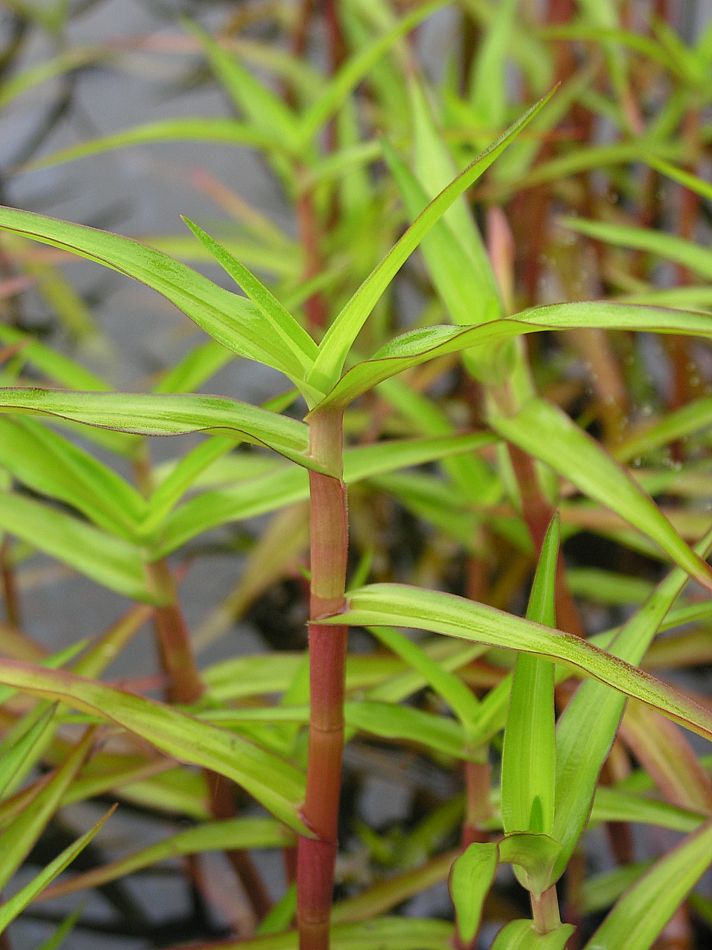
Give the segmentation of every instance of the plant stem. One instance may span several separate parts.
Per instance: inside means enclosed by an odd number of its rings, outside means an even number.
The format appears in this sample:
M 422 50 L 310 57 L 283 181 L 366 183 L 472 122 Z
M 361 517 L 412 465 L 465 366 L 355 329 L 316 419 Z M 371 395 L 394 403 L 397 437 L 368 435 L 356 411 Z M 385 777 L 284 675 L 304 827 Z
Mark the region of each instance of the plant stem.
M 165 560 L 161 559 L 148 565 L 147 570 L 154 588 L 166 595 L 167 604 L 155 607 L 155 624 L 162 668 L 168 680 L 166 693 L 169 701 L 184 704 L 197 702 L 204 690 L 196 664 L 190 640 L 190 635 L 177 599 L 174 579 Z
M 297 913 L 300 937 L 300 950 L 327 950 L 329 943 L 329 922 L 333 892 L 334 864 L 336 859 L 342 757 L 344 738 L 343 702 L 347 628 L 341 625 L 318 626 L 310 622 L 309 635 L 310 672 L 310 717 L 306 796 L 301 816 L 316 837 L 299 839 L 297 877 Z M 343 608 L 348 544 L 346 489 L 341 477 L 343 440 L 341 411 L 316 411 L 310 421 L 310 455 L 332 471 L 334 476 L 310 472 L 311 518 L 311 576 L 310 621 L 339 612 Z
M 556 886 L 553 885 L 539 895 L 530 892 L 532 911 L 535 930 L 540 934 L 546 934 L 557 929 L 561 924 Z

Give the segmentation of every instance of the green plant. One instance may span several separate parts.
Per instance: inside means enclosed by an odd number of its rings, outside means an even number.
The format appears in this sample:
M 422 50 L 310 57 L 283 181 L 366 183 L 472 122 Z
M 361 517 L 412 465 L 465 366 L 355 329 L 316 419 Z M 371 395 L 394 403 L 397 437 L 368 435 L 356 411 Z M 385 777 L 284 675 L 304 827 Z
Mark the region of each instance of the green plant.
M 398 22 L 380 5 L 354 1 L 341 14 L 355 48 L 322 89 L 303 76 L 305 92 L 279 98 L 205 33 L 188 27 L 244 118 L 146 125 L 44 160 L 70 160 L 118 146 L 178 137 L 211 138 L 261 149 L 297 209 L 304 255 L 297 285 L 277 293 L 250 271 L 228 245 L 186 220 L 198 246 L 244 291 L 235 295 L 156 248 L 106 232 L 11 208 L 0 209 L 2 231 L 98 262 L 159 292 L 212 338 L 169 371 L 149 394 L 116 393 L 105 381 L 10 327 L 0 331 L 8 353 L 0 399 L 0 461 L 9 476 L 44 501 L 9 486 L 0 494 L 0 528 L 124 596 L 151 605 L 166 689 L 162 703 L 99 683 L 106 661 L 135 634 L 146 614 L 139 606 L 80 657 L 61 655 L 42 665 L 23 639 L 0 667 L 4 688 L 43 700 L 23 711 L 7 737 L 8 778 L 55 750 L 57 771 L 0 801 L 0 822 L 16 819 L 2 868 L 5 884 L 71 789 L 78 797 L 117 787 L 158 807 L 168 791 L 203 824 L 68 883 L 70 888 L 103 884 L 173 852 L 225 849 L 259 919 L 258 936 L 238 946 L 322 948 L 477 946 L 484 905 L 499 863 L 511 865 L 531 902 L 531 919 L 511 918 L 498 932 L 494 947 L 564 947 L 577 928 L 562 920 L 556 889 L 590 821 L 650 821 L 688 834 L 650 869 L 622 861 L 630 888 L 591 937 L 588 947 L 650 947 L 709 865 L 711 786 L 708 775 L 674 723 L 712 739 L 712 717 L 705 705 L 640 668 L 664 625 L 710 620 L 709 603 L 675 605 L 690 578 L 709 591 L 711 532 L 694 505 L 668 516 L 653 499 L 667 491 L 698 499 L 694 468 L 629 471 L 625 463 L 692 436 L 708 442 L 709 396 L 673 403 L 643 429 L 621 437 L 620 368 L 604 334 L 658 333 L 679 348 L 712 336 L 710 313 L 694 309 L 706 296 L 689 285 L 664 294 L 631 279 L 631 299 L 543 303 L 531 298 L 518 307 L 511 236 L 499 207 L 488 207 L 486 248 L 464 194 L 493 165 L 485 194 L 501 198 L 517 187 L 641 155 L 641 147 L 603 156 L 596 145 L 533 166 L 532 129 L 546 135 L 573 100 L 634 126 L 629 80 L 613 7 L 578 30 L 600 41 L 618 98 L 608 108 L 580 76 L 567 76 L 558 94 L 548 93 L 488 145 L 486 129 L 507 123 L 504 64 L 509 41 L 539 90 L 555 78 L 536 62 L 546 36 L 561 38 L 562 30 L 527 36 L 514 17 L 516 4 L 465 4 L 488 23 L 467 99 L 448 84 L 440 117 L 413 51 L 400 39 L 442 3 L 422 5 Z M 309 663 L 278 652 L 251 692 L 233 678 L 255 674 L 246 657 L 201 672 L 167 556 L 210 528 L 282 509 L 309 499 Z M 344 739 L 358 732 L 425 749 L 435 761 L 463 765 L 465 795 L 459 856 L 432 857 L 438 833 L 453 826 L 449 810 L 420 831 L 427 861 L 409 869 L 406 849 L 363 829 L 365 845 L 401 872 L 333 905 Z M 476 583 L 461 597 L 424 584 L 368 583 L 375 546 L 347 511 L 347 487 L 368 481 L 466 549 L 470 568 L 482 571 L 496 541 L 507 543 L 520 570 L 538 561 L 526 619 L 484 603 Z M 594 580 L 595 597 L 637 602 L 623 626 L 583 640 L 577 596 L 587 578 L 566 570 L 559 542 L 585 527 L 675 566 L 655 587 L 618 572 Z M 524 340 L 571 332 L 617 394 L 573 418 L 556 397 L 557 375 Z M 290 387 L 263 406 L 194 392 L 232 355 L 280 372 Z M 707 277 L 705 250 L 649 229 L 565 219 L 571 231 L 671 258 Z M 384 296 L 418 247 L 433 294 L 417 326 L 400 333 L 382 318 Z M 411 222 L 378 263 L 369 244 L 380 199 L 364 178 L 362 163 L 382 157 Z M 428 390 L 433 378 L 461 358 L 464 393 L 477 392 L 482 430 L 460 432 Z M 395 904 L 449 873 L 457 924 L 384 916 Z M 293 884 L 274 908 L 247 850 L 258 847 L 284 847 Z M 113 754 L 96 752 L 94 776 L 84 762 L 105 722 L 151 745 L 164 759 L 134 748 L 102 783 Z M 350 92 L 366 76 L 390 136 L 360 144 Z M 643 769 L 620 788 L 598 784 L 620 729 Z M 5 926 L 89 841 L 97 826 L 0 909 Z M 165 467 L 151 465 L 146 439 L 196 433 L 207 437 Z M 372 651 L 347 685 L 348 627 L 364 627 L 398 662 Z M 236 817 L 218 777 L 229 778 L 274 817 Z M 130 462 L 138 488 L 74 440 L 77 426 L 103 449 Z M 460 674 L 490 650 L 497 684 L 480 697 Z M 666 147 L 651 166 L 705 199 L 704 182 L 674 165 Z M 459 174 L 445 139 L 463 135 L 474 120 L 476 154 Z M 279 576 L 284 567 L 266 536 L 253 548 L 257 573 Z M 85 725 L 85 735 L 67 755 L 56 727 L 66 721 Z M 62 389 L 17 386 L 26 361 Z M 394 418 L 396 438 L 378 438 L 377 399 Z M 679 766 L 668 774 L 656 760 L 646 726 Z M 454 640 L 413 642 L 395 628 L 422 629 Z M 357 289 L 339 273 L 344 253 L 363 279 Z M 318 136 L 337 129 L 339 146 L 321 155 Z M 404 702 L 425 688 L 436 698 L 427 709 Z M 574 677 L 583 678 L 557 719 L 555 709 Z M 281 460 L 234 450 L 241 443 L 272 450 Z M 491 764 L 500 761 L 501 787 L 491 787 Z M 393 89 L 392 69 L 401 67 L 409 79 Z M 645 795 L 651 777 L 668 801 Z M 439 467 L 418 474 L 401 470 L 427 462 Z M 497 97 L 482 95 L 485 78 L 496 83 Z M 349 549 L 366 548 L 349 572 Z M 585 430 L 593 420 L 604 433 L 603 442 Z M 364 437 L 364 445 L 345 444 L 344 432 Z M 257 219 L 266 244 L 280 243 Z M 571 264 L 557 248 L 564 278 Z M 696 97 L 700 83 L 685 72 Z

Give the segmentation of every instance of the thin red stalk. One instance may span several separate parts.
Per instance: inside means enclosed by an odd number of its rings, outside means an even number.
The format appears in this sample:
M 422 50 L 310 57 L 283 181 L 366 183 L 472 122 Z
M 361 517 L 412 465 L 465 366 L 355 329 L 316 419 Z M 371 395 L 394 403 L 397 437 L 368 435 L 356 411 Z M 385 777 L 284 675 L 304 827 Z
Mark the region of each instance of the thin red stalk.
M 465 775 L 465 818 L 463 823 L 461 845 L 464 850 L 470 843 L 487 841 L 488 837 L 481 826 L 486 819 L 491 817 L 490 793 L 491 789 L 491 766 L 486 762 L 476 762 L 467 760 L 464 767 Z
M 297 223 L 300 243 L 303 249 L 305 258 L 302 278 L 306 282 L 323 270 L 321 251 L 319 245 L 319 229 L 316 209 L 314 203 L 311 187 L 300 185 L 300 189 L 296 204 Z M 327 308 L 323 295 L 317 292 L 313 294 L 306 300 L 304 305 L 309 325 L 312 330 L 323 328 L 327 321 Z
M 148 565 L 149 578 L 156 589 L 164 594 L 168 602 L 155 608 L 154 618 L 162 669 L 167 678 L 166 694 L 169 701 L 184 704 L 195 703 L 203 693 L 203 687 L 192 650 L 189 632 L 177 599 L 174 579 L 165 560 L 160 560 Z
M 10 540 L 5 536 L 0 547 L 0 567 L 2 578 L 2 585 L 5 604 L 5 614 L 7 622 L 17 629 L 20 625 L 20 612 L 19 599 L 14 568 L 10 561 Z
M 189 630 L 179 601 L 175 579 L 166 560 L 161 559 L 146 566 L 149 580 L 155 591 L 161 594 L 165 603 L 154 608 L 154 623 L 161 666 L 166 682 L 166 697 L 169 702 L 191 705 L 200 699 L 205 689 L 195 658 Z M 270 911 L 272 903 L 265 885 L 249 853 L 231 849 L 224 852 L 242 886 L 259 921 Z M 236 808 L 232 789 L 224 778 L 208 770 L 203 770 L 208 788 L 211 813 L 216 820 L 235 817 Z M 141 458 L 136 465 L 137 480 L 144 489 L 150 488 L 150 470 L 147 458 Z M 196 856 L 188 856 L 187 861 L 192 878 L 199 881 L 200 875 Z
M 301 815 L 315 837 L 301 837 L 298 846 L 297 879 L 297 913 L 300 937 L 300 950 L 329 950 L 329 924 L 333 893 L 334 868 L 336 856 L 344 731 L 343 707 L 347 628 L 342 625 L 317 626 L 309 624 L 310 679 L 310 714 L 306 796 Z M 342 445 L 342 415 L 341 411 L 327 410 L 314 413 L 310 422 L 312 457 L 334 472 L 334 476 L 310 472 L 311 516 L 311 572 L 310 621 L 337 613 L 343 608 L 347 559 L 348 534 L 345 484 L 341 479 Z

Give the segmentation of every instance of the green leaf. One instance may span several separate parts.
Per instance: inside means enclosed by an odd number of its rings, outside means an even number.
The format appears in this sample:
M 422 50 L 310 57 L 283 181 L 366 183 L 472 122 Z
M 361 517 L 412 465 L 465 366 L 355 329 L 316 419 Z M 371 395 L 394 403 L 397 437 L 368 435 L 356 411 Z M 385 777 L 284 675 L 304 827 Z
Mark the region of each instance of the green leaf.
M 345 720 L 348 726 L 387 739 L 392 739 L 422 744 L 429 748 L 446 755 L 461 759 L 466 757 L 463 728 L 452 719 L 407 706 L 394 705 L 389 703 L 366 700 L 356 702 L 347 702 L 344 707 Z
M 454 861 L 449 878 L 449 888 L 456 915 L 458 937 L 462 945 L 469 946 L 479 930 L 484 902 L 493 883 L 498 861 L 498 846 L 494 843 L 473 843 Z
M 292 354 L 272 332 L 270 324 L 251 302 L 216 285 L 203 276 L 161 252 L 119 235 L 12 208 L 0 207 L 0 228 L 29 239 L 54 246 L 96 262 L 145 284 L 172 302 L 200 327 L 220 343 L 234 352 L 272 367 L 291 377 L 300 378 L 301 367 Z
M 594 328 L 669 333 L 707 337 L 712 336 L 712 320 L 708 314 L 636 305 L 595 301 L 550 305 L 528 309 L 511 317 L 466 327 L 432 326 L 408 332 L 391 340 L 370 358 L 351 367 L 328 393 L 320 405 L 345 406 L 358 396 L 394 375 L 437 357 L 486 345 L 496 355 L 488 369 L 488 380 L 503 380 L 510 370 L 506 352 L 500 356 L 493 350 L 494 345 L 531 332 Z
M 72 932 L 83 912 L 84 908 L 81 904 L 76 910 L 69 914 L 55 931 L 37 950 L 59 950 L 67 936 Z
M 88 756 L 95 738 L 93 729 L 89 729 L 81 739 L 66 756 L 62 764 L 23 810 L 3 832 L 3 848 L 0 860 L 0 889 L 4 889 L 40 837 L 57 809 L 66 790 Z M 41 674 L 53 676 L 63 675 L 37 667 Z M 2 661 L 9 664 L 13 661 Z
M 625 706 L 624 697 L 589 682 L 581 684 L 562 714 L 557 725 L 556 806 L 553 836 L 562 843 L 562 857 L 556 868 L 557 876 L 561 874 L 586 824 L 600 770 L 609 752 Z M 634 664 L 640 663 L 665 617 L 687 582 L 687 575 L 677 568 L 663 580 L 642 606 L 621 629 L 608 646 L 611 655 Z M 705 556 L 712 547 L 712 529 L 696 547 L 700 555 Z
M 0 389 L 0 411 L 26 411 L 66 419 L 84 424 L 147 436 L 164 436 L 200 432 L 223 434 L 234 431 L 236 440 L 264 445 L 307 467 L 322 470 L 308 457 L 308 430 L 304 423 L 251 405 L 222 397 L 187 394 L 72 393 L 35 389 Z
M 255 746 L 234 734 L 200 721 L 171 707 L 64 672 L 49 671 L 41 667 L 8 660 L 0 660 L 0 682 L 27 693 L 56 699 L 74 708 L 115 723 L 145 740 L 171 758 L 206 768 L 232 779 L 285 824 L 301 833 L 307 833 L 298 816 L 298 806 L 303 799 L 304 781 L 301 772 L 269 753 Z
M 146 505 L 139 493 L 121 477 L 89 453 L 33 420 L 0 418 L 0 462 L 15 478 L 35 491 L 70 504 L 106 530 L 130 538 L 134 537 L 136 525 L 144 515 Z
M 417 8 L 377 38 L 373 38 L 347 60 L 330 80 L 324 86 L 319 96 L 304 113 L 300 121 L 299 144 L 301 148 L 307 147 L 314 137 L 331 116 L 335 114 L 348 95 L 368 74 L 374 65 L 400 37 L 409 32 L 432 13 L 445 5 L 446 0 L 435 0 Z
M 233 119 L 205 117 L 182 117 L 160 120 L 127 128 L 111 134 L 94 138 L 60 150 L 28 163 L 22 167 L 22 171 L 33 171 L 73 161 L 122 148 L 159 142 L 182 141 L 204 143 L 212 142 L 236 146 L 246 146 L 263 150 L 284 151 L 286 143 L 277 136 L 249 124 L 239 122 Z
M 564 226 L 578 233 L 606 243 L 638 250 L 643 250 L 660 257 L 681 264 L 703 277 L 712 278 L 712 251 L 692 241 L 651 229 L 627 226 L 620 223 L 615 224 L 578 218 L 564 218 L 562 222 Z
M 425 236 L 460 195 L 478 179 L 543 106 L 550 96 L 546 96 L 534 105 L 482 153 L 431 202 L 361 285 L 335 319 L 324 336 L 309 381 L 322 390 L 331 388 L 340 376 L 345 360 L 362 327 L 385 290 L 410 255 Z
M 554 931 L 544 934 L 540 934 L 535 931 L 531 920 L 512 920 L 498 933 L 491 950 L 564 950 L 570 937 L 574 934 L 576 928 L 569 924 L 563 924 Z
M 249 69 L 245 68 L 236 56 L 229 53 L 207 33 L 192 21 L 184 20 L 185 27 L 198 40 L 206 54 L 216 78 L 220 81 L 237 108 L 247 116 L 250 122 L 249 128 L 259 131 L 284 149 L 291 149 L 296 143 L 298 124 L 297 116 L 280 97 L 276 94 Z
M 387 625 L 427 630 L 463 639 L 548 657 L 658 709 L 669 718 L 708 739 L 712 739 L 712 713 L 661 681 L 577 637 L 514 616 L 454 595 L 397 584 L 371 584 L 348 594 L 345 613 L 338 614 L 338 622 L 351 626 Z M 336 623 L 337 617 L 322 619 L 318 623 Z
M 636 428 L 624 437 L 620 445 L 616 445 L 614 451 L 615 457 L 622 461 L 627 461 L 649 453 L 676 440 L 685 438 L 701 430 L 708 430 L 712 425 L 712 396 L 707 396 L 691 401 L 678 409 L 666 413 L 663 417 Z
M 707 822 L 703 827 L 686 838 L 662 858 L 633 885 L 616 904 L 586 945 L 586 950 L 649 950 L 667 923 L 712 862 L 712 822 Z
M 269 324 L 273 332 L 300 365 L 305 377 L 313 365 L 318 351 L 316 343 L 276 297 L 243 265 L 234 258 L 227 250 L 187 217 L 182 218 L 191 231 L 207 248 L 220 265 L 245 292 Z M 309 397 L 311 403 L 318 402 L 324 394 L 301 383 L 305 396 Z
M 526 832 L 547 835 L 551 833 L 554 818 L 555 744 L 554 671 L 552 663 L 519 653 L 514 669 L 502 755 L 501 810 L 505 833 Z M 556 576 L 560 536 L 558 515 L 551 522 L 544 539 L 527 609 L 527 619 L 555 628 Z
M 141 525 L 140 530 L 145 537 L 149 536 L 162 525 L 176 504 L 206 469 L 233 449 L 235 445 L 234 440 L 226 437 L 214 436 L 201 442 L 194 448 L 181 457 L 176 464 L 153 492 L 148 500 L 146 516 Z
M 16 98 L 47 81 L 102 60 L 110 55 L 108 49 L 87 47 L 70 49 L 56 57 L 45 59 L 33 66 L 15 74 L 5 77 L 0 91 L 0 109 L 5 109 Z
M 203 383 L 234 358 L 231 352 L 211 339 L 192 349 L 181 359 L 168 369 L 153 388 L 155 393 L 172 393 L 191 392 L 201 387 Z M 94 387 L 83 385 L 74 388 L 87 390 Z
M 692 576 L 712 590 L 712 572 L 702 559 L 692 551 L 656 505 L 624 468 L 617 464 L 598 443 L 575 424 L 563 410 L 543 399 L 533 398 L 526 402 L 512 415 L 492 414 L 489 421 L 496 432 L 535 458 L 546 463 L 560 475 L 568 479 L 586 495 L 611 509 L 653 541 Z
M 457 325 L 469 325 L 487 322 L 500 316 L 502 308 L 495 279 L 487 257 L 479 242 L 479 234 L 465 246 L 461 236 L 456 235 L 444 216 L 422 241 L 421 250 L 434 285 L 451 320 Z M 391 173 L 398 184 L 406 205 L 410 219 L 415 218 L 427 204 L 427 196 L 420 184 L 398 158 L 388 144 L 383 142 L 384 153 Z M 488 352 L 484 349 L 476 354 L 484 365 L 481 369 L 486 372 Z M 470 279 L 463 281 L 460 276 L 464 273 L 471 274 Z M 480 367 L 477 363 L 477 376 L 481 377 Z M 454 205 L 446 214 L 458 209 Z
M 207 492 L 190 499 L 170 515 L 164 524 L 157 551 L 161 556 L 169 553 L 194 536 L 213 527 L 276 510 L 308 497 L 309 490 L 308 481 L 304 472 L 294 468 L 280 467 L 230 488 Z M 424 463 L 486 444 L 488 436 L 479 434 L 386 442 L 346 449 L 343 456 L 344 466 L 344 479 L 348 485 L 394 469 Z
M 52 705 L 44 711 L 40 718 L 32 722 L 22 736 L 14 741 L 11 748 L 5 752 L 0 759 L 0 799 L 11 793 L 16 785 L 15 780 L 18 772 L 45 736 L 54 716 L 56 706 Z
M 330 950 L 399 950 L 452 950 L 453 925 L 444 921 L 401 917 L 378 917 L 358 922 L 334 924 L 330 931 Z M 264 936 L 251 940 L 229 941 L 221 944 L 221 950 L 298 950 L 299 940 L 296 930 L 276 935 Z
M 0 324 L 0 341 L 7 345 L 20 344 L 19 359 L 30 363 L 50 380 L 66 387 L 96 391 L 108 391 L 111 387 L 101 378 L 78 363 L 35 339 L 32 335 L 24 333 L 12 326 Z
M 712 201 L 712 186 L 709 182 L 662 159 L 652 156 L 646 161 L 650 166 L 680 184 L 709 201 Z
M 144 569 L 143 551 L 128 542 L 108 534 L 62 511 L 12 492 L 0 491 L 0 528 L 22 539 L 34 547 L 65 563 L 98 583 L 130 598 L 152 603 L 158 602 L 155 593 L 149 589 Z
M 425 683 L 447 702 L 460 721 L 467 742 L 468 735 L 479 716 L 479 702 L 470 688 L 456 675 L 448 670 L 439 662 L 433 659 L 421 646 L 394 629 L 385 627 L 372 627 L 368 630 L 382 643 L 399 656 L 423 677 Z
M 503 122 L 506 114 L 506 103 L 507 83 L 505 74 L 507 57 L 511 54 L 511 38 L 517 18 L 517 0 L 504 0 L 497 6 L 495 15 L 484 36 L 477 51 L 470 78 L 470 96 L 473 109 L 480 116 L 485 127 L 496 127 Z
M 549 887 L 553 868 L 560 852 L 560 844 L 547 834 L 513 833 L 505 836 L 499 844 L 500 861 L 514 865 L 519 879 L 523 886 L 538 897 Z
M 261 818 L 238 818 L 220 821 L 204 822 L 195 827 L 186 829 L 102 866 L 83 872 L 52 888 L 46 898 L 53 898 L 80 890 L 98 887 L 179 855 L 187 855 L 216 851 L 287 847 L 294 844 L 294 836 L 290 831 L 273 819 Z
M 96 824 L 78 839 L 66 848 L 37 875 L 8 900 L 0 906 L 0 934 L 4 931 L 15 918 L 58 876 L 88 845 L 98 833 L 116 808 L 114 805 Z

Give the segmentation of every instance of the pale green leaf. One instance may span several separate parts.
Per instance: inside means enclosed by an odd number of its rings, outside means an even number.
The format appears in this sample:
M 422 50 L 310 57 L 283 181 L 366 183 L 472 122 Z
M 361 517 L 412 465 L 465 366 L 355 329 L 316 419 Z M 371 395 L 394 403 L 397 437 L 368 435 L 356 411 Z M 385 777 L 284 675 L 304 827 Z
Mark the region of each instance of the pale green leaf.
M 586 945 L 586 950 L 649 950 L 667 923 L 712 862 L 712 822 L 707 822 L 704 826 L 685 839 L 662 858 L 633 885 L 616 904 Z
M 268 446 L 291 460 L 311 468 L 320 468 L 308 455 L 308 430 L 304 423 L 248 404 L 217 396 L 185 394 L 74 393 L 35 389 L 0 389 L 0 411 L 20 411 L 53 416 L 88 425 L 144 435 L 164 436 L 200 432 L 223 434 L 235 432 L 235 440 Z
M 712 572 L 702 559 L 691 550 L 661 511 L 625 469 L 621 466 L 590 436 L 577 426 L 563 410 L 542 399 L 534 398 L 525 403 L 513 415 L 491 414 L 489 422 L 497 433 L 535 458 L 549 465 L 558 474 L 569 480 L 582 492 L 615 512 L 653 541 L 677 563 L 708 588 L 712 589 Z
M 221 344 L 234 352 L 272 367 L 290 376 L 300 377 L 301 367 L 292 354 L 270 330 L 270 324 L 251 302 L 216 285 L 203 276 L 161 252 L 119 235 L 12 208 L 0 207 L 0 228 L 26 238 L 57 247 L 100 264 L 145 284 L 164 296 Z
M 638 250 L 646 251 L 661 258 L 675 262 L 706 278 L 712 278 L 712 250 L 692 241 L 656 230 L 578 218 L 565 218 L 562 223 L 568 228 L 578 233 L 606 243 Z
M 207 248 L 220 265 L 244 291 L 261 313 L 270 326 L 273 332 L 301 366 L 302 373 L 306 375 L 312 367 L 318 351 L 316 343 L 266 286 L 220 244 L 187 217 L 182 218 L 192 232 Z M 311 391 L 306 387 L 305 395 L 309 395 L 312 403 L 323 397 L 323 393 Z
M 187 855 L 215 851 L 289 847 L 294 844 L 294 834 L 273 819 L 263 818 L 237 818 L 221 821 L 203 822 L 196 826 L 178 832 L 155 843 L 133 851 L 128 855 L 101 866 L 76 875 L 52 888 L 46 897 L 51 898 L 85 889 L 98 887 L 179 855 Z
M 230 732 L 210 725 L 168 706 L 64 672 L 49 671 L 41 667 L 8 660 L 0 660 L 0 682 L 27 693 L 56 699 L 71 707 L 112 722 L 145 740 L 171 758 L 203 767 L 230 778 L 247 791 L 284 823 L 302 833 L 304 829 L 298 815 L 298 805 L 303 800 L 304 782 L 302 773 L 287 763 Z
M 61 561 L 100 584 L 131 598 L 152 603 L 156 603 L 156 596 L 149 588 L 145 574 L 143 553 L 141 549 L 120 538 L 108 534 L 93 526 L 47 504 L 32 500 L 17 493 L 0 490 L 0 528 L 22 539 L 32 546 Z
M 547 835 L 551 833 L 554 817 L 555 748 L 554 669 L 552 664 L 539 658 L 518 654 L 514 670 L 502 753 L 501 808 L 504 829 L 507 834 L 514 832 L 530 832 Z M 527 618 L 550 627 L 556 627 L 555 605 L 557 568 L 560 534 L 559 521 L 557 516 L 550 524 L 543 543 L 527 609 Z
M 568 941 L 575 931 L 575 927 L 570 924 L 563 924 L 554 931 L 544 934 L 539 934 L 534 928 L 531 920 L 512 920 L 498 933 L 491 950 L 565 950 Z
M 563 844 L 562 858 L 556 869 L 557 875 L 562 873 L 587 821 L 599 773 L 611 746 L 625 706 L 625 698 L 592 682 L 582 683 L 557 723 L 556 806 L 553 836 Z M 663 580 L 642 606 L 621 629 L 607 647 L 613 656 L 634 664 L 640 663 L 662 622 L 687 582 L 686 573 L 676 568 Z M 712 531 L 696 546 L 700 556 L 706 556 L 712 546 Z
M 98 833 L 116 808 L 115 805 L 90 829 L 78 839 L 66 848 L 37 875 L 27 884 L 18 891 L 8 900 L 0 906 L 0 934 L 4 931 L 14 919 L 20 915 L 23 911 L 62 872 L 88 845 Z
M 190 141 L 201 143 L 217 143 L 235 146 L 245 146 L 262 150 L 284 151 L 285 143 L 279 137 L 253 125 L 239 122 L 233 119 L 209 117 L 205 116 L 164 119 L 128 128 L 108 135 L 97 137 L 57 151 L 24 165 L 22 171 L 37 170 L 122 148 L 159 142 Z
M 543 106 L 549 97 L 547 96 L 533 106 L 481 154 L 432 201 L 361 285 L 332 323 L 323 340 L 309 380 L 320 389 L 330 388 L 336 383 L 352 345 L 376 304 L 396 274 L 424 237 L 460 195 L 478 179 Z
M 3 847 L 0 859 L 0 888 L 4 889 L 42 834 L 45 828 L 54 815 L 68 786 L 81 767 L 88 755 L 95 738 L 91 728 L 66 756 L 62 764 L 23 810 L 3 832 Z M 57 676 L 63 675 L 37 666 L 42 675 Z
M 493 883 L 498 861 L 498 846 L 494 843 L 473 843 L 454 861 L 449 878 L 449 888 L 456 915 L 458 937 L 462 944 L 468 946 L 474 939 L 480 926 L 484 901 Z
M 706 738 L 712 740 L 712 714 L 693 700 L 657 679 L 579 638 L 454 595 L 397 584 L 382 583 L 370 585 L 349 593 L 345 612 L 338 615 L 338 622 L 351 626 L 387 625 L 427 630 L 458 638 L 548 657 L 658 709 L 667 717 Z M 336 622 L 334 617 L 319 622 Z
M 57 707 L 53 705 L 44 710 L 40 718 L 30 723 L 24 734 L 13 742 L 12 747 L 5 751 L 0 760 L 0 799 L 11 793 L 16 786 L 16 779 L 18 772 L 28 758 L 32 757 L 33 751 L 42 741 L 46 734 L 54 716 Z

